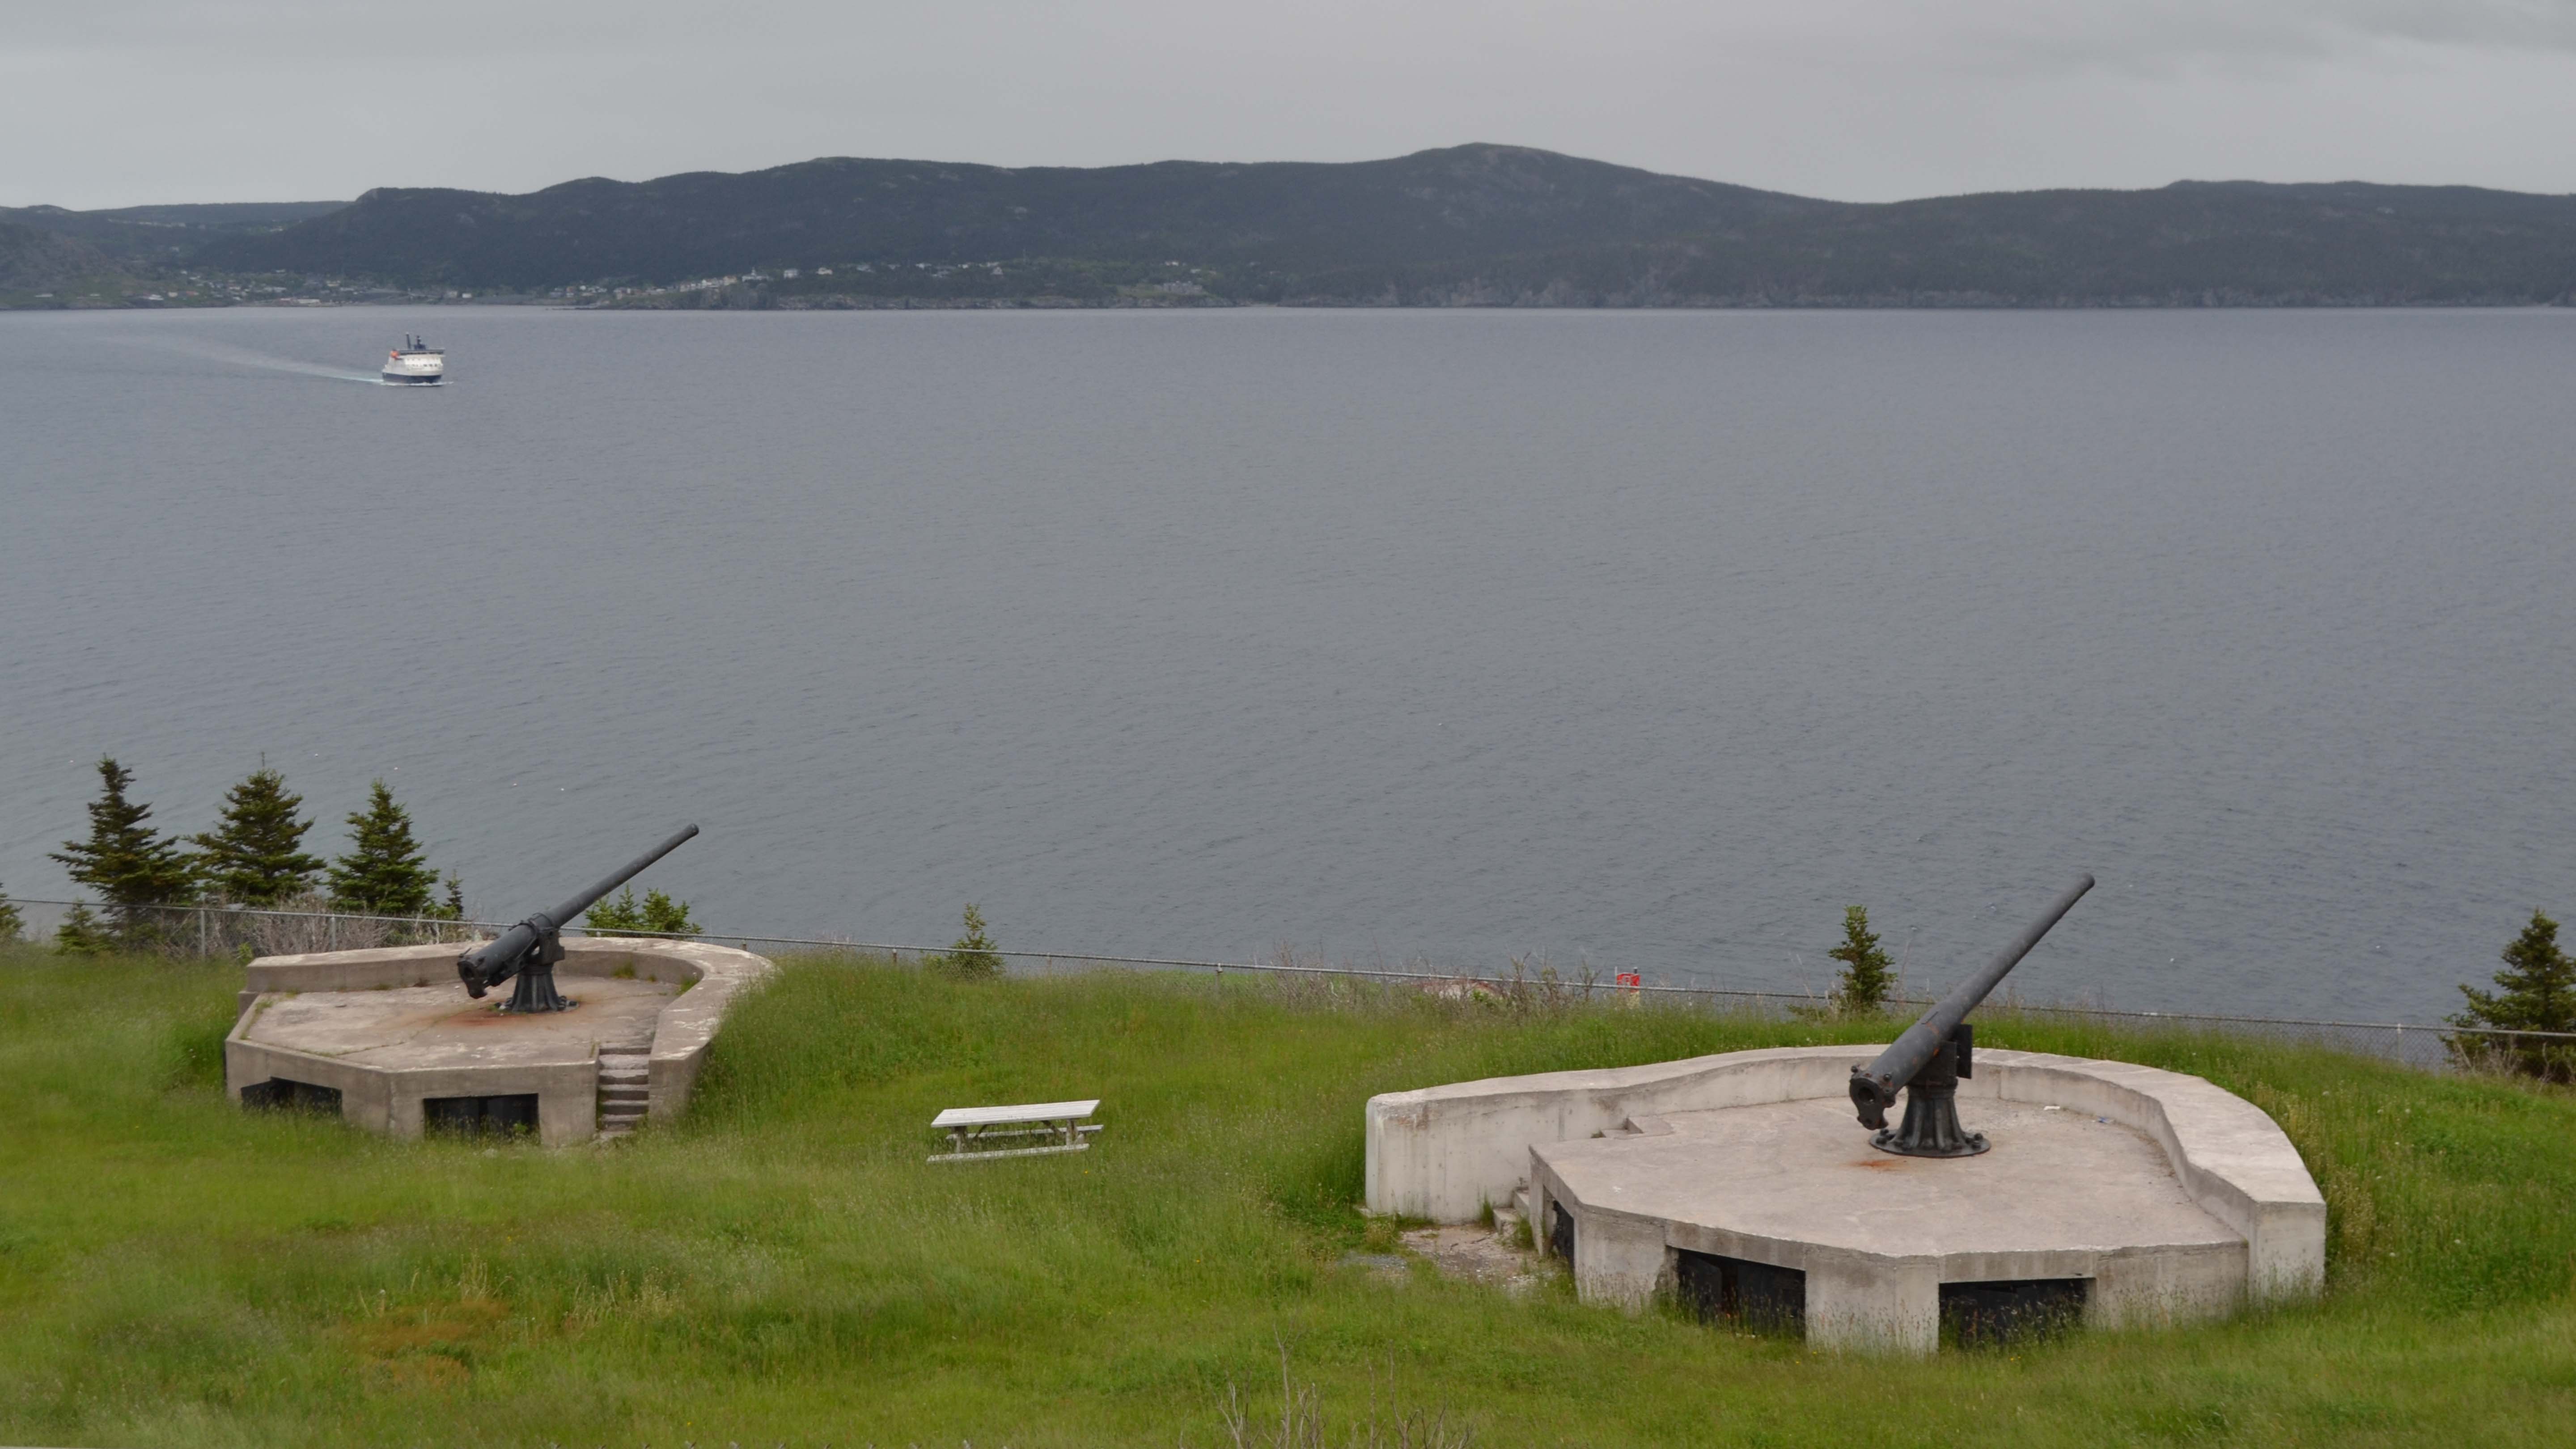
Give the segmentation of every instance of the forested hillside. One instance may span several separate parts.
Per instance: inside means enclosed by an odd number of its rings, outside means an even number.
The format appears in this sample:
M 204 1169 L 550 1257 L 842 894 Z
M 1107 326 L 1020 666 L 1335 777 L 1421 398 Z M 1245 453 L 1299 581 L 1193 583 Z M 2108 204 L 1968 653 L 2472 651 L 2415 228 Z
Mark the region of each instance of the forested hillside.
M 96 248 L 80 240 L 0 218 L 0 295 L 45 293 L 73 285 L 88 277 L 114 273 L 111 262 Z
M 2180 182 L 2157 190 L 1999 193 L 1877 204 L 1827 202 L 1524 149 L 1475 144 L 1362 164 L 1167 162 L 1111 168 L 1012 168 L 899 160 L 823 159 L 751 173 L 692 173 L 633 183 L 587 178 L 521 196 L 437 189 L 378 189 L 354 202 L 0 214 L 94 249 L 112 261 L 483 295 L 553 293 L 640 305 L 789 306 L 1164 304 L 1623 306 L 2054 306 L 2522 304 L 2576 301 L 2576 198 L 2445 187 Z
M 693 173 L 637 183 L 582 179 L 521 197 L 445 190 L 373 190 L 348 209 L 264 237 L 233 239 L 209 257 L 248 268 L 368 270 L 391 279 L 527 288 L 606 280 L 653 284 L 760 267 L 1058 260 L 1083 263 L 1186 263 L 1287 278 L 1347 267 L 1420 265 L 1707 233 L 1754 224 L 1772 214 L 1831 211 L 1831 204 L 1513 148 L 1469 147 L 1372 163 L 1235 165 L 1183 162 L 1095 169 L 1021 168 L 830 158 L 748 174 Z

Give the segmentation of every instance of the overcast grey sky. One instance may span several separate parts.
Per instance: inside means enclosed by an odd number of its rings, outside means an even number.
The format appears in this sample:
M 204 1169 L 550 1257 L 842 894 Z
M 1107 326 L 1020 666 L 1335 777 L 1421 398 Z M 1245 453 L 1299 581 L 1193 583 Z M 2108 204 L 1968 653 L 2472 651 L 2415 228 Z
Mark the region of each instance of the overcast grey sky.
M 1848 200 L 2068 185 L 2150 186 L 2185 177 L 2464 183 L 2538 191 L 2576 190 L 2576 0 L 1587 0 L 1330 0 L 1253 4 L 1222 0 L 847 0 L 0 0 L 0 204 L 324 199 L 386 184 L 522 191 L 589 174 L 635 179 L 693 169 L 749 169 L 831 154 L 1080 166 L 1166 158 L 1358 160 L 1473 140 L 1527 144 L 1667 171 Z

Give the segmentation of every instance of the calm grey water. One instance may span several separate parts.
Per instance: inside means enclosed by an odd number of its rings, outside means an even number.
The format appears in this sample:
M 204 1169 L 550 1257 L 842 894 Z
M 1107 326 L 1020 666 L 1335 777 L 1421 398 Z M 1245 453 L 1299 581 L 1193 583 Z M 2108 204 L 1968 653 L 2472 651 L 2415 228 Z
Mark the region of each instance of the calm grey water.
M 645 314 L 355 309 L 0 317 L 0 884 L 21 897 L 67 891 L 44 851 L 79 829 L 101 751 L 126 760 L 164 821 L 196 829 L 264 751 L 336 828 L 374 775 L 391 780 L 480 913 L 535 909 L 686 819 L 707 832 L 651 875 L 721 929 L 942 942 L 973 899 L 1006 947 L 1238 956 L 1274 948 L 1497 967 L 1512 953 L 1740 986 L 1821 988 L 1845 902 L 1866 902 L 1916 982 L 1945 985 L 2082 868 L 2103 882 L 2016 979 L 2026 994 L 2150 1008 L 2421 1018 L 2448 1009 L 2535 904 L 2576 912 L 2570 711 L 2576 664 L 2576 313 L 1742 314 Z M 452 385 L 412 391 L 356 383 L 407 329 L 451 348 Z

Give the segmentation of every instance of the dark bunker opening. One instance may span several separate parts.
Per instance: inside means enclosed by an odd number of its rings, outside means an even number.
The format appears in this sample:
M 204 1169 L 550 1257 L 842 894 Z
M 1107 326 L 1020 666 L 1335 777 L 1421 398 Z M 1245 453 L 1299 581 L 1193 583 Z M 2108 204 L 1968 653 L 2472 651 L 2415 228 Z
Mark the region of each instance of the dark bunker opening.
M 266 1081 L 245 1085 L 239 1095 L 242 1107 L 253 1110 L 291 1110 L 337 1115 L 342 1111 L 343 1095 L 339 1089 L 282 1078 L 273 1078 Z
M 1569 1265 L 1573 1264 L 1575 1249 L 1575 1226 L 1572 1214 L 1559 1202 L 1551 1200 L 1548 1205 L 1546 1245 L 1549 1252 Z
M 2089 1298 L 2089 1278 L 2068 1278 L 1948 1283 L 1940 1284 L 1939 1295 L 1942 1340 L 1961 1347 L 1986 1347 L 2063 1332 L 2080 1324 Z
M 1732 1323 L 1757 1332 L 1803 1333 L 1806 1289 L 1804 1271 L 1742 1259 L 1677 1249 L 1675 1269 L 1677 1293 L 1684 1309 L 1702 1321 Z
M 538 1095 L 518 1094 L 423 1099 L 425 1132 L 438 1135 L 481 1136 L 535 1135 L 538 1129 Z

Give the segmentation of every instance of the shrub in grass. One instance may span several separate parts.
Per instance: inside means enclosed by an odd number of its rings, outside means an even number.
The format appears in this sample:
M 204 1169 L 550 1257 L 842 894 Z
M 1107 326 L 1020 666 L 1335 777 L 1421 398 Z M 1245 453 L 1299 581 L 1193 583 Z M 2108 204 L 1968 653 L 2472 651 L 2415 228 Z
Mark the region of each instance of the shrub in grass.
M 66 956 L 93 958 L 108 955 L 117 949 L 118 943 L 114 933 L 86 904 L 76 902 L 69 909 L 54 935 L 55 950 Z
M 988 979 L 1002 975 L 1005 963 L 986 933 L 986 924 L 977 905 L 970 903 L 963 908 L 961 936 L 946 953 L 933 957 L 930 964 L 943 975 L 962 980 Z

